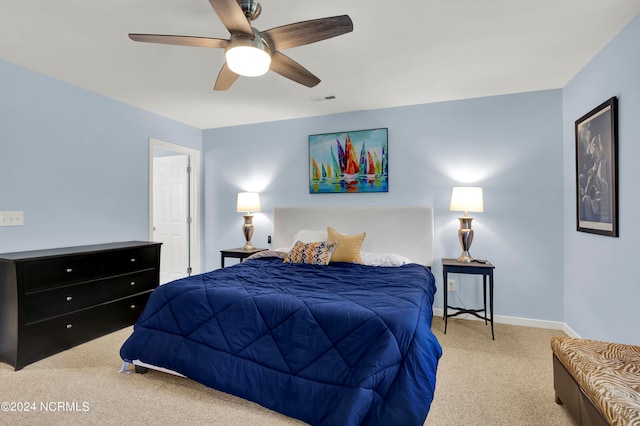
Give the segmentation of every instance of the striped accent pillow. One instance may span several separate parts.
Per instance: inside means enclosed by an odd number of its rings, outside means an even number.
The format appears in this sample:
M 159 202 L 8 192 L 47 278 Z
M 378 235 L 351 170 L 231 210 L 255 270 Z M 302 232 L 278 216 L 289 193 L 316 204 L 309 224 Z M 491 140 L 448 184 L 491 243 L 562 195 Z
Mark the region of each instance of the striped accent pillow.
M 302 263 L 318 265 L 328 265 L 333 253 L 337 246 L 337 242 L 330 242 L 324 241 L 320 242 L 304 243 L 300 241 L 297 241 L 284 260 L 284 263 Z

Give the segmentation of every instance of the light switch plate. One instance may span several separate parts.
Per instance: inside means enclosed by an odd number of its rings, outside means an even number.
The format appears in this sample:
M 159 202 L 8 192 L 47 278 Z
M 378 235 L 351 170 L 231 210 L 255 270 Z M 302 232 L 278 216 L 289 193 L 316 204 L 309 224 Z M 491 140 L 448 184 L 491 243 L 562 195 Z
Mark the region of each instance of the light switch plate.
M 0 211 L 0 226 L 24 226 L 24 211 Z

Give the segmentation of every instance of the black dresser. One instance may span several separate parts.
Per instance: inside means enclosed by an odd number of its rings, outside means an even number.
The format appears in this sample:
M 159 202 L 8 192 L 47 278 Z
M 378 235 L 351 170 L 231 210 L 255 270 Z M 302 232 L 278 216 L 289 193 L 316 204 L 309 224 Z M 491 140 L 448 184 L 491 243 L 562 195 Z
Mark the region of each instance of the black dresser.
M 133 324 L 141 313 L 151 292 L 159 285 L 160 243 L 131 241 L 125 242 L 0 254 L 0 362 L 8 363 L 18 370 L 29 364 L 82 343 Z

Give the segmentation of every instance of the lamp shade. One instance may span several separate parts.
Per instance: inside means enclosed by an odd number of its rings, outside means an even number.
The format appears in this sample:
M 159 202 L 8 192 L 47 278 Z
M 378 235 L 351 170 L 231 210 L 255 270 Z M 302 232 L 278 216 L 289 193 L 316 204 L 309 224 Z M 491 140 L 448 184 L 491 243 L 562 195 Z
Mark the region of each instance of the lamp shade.
M 483 212 L 483 191 L 481 187 L 453 187 L 450 206 L 450 211 L 463 211 L 466 217 L 467 212 Z
M 247 214 L 251 212 L 257 212 L 261 211 L 260 199 L 259 198 L 259 193 L 253 192 L 240 192 L 237 196 L 237 212 L 247 212 Z

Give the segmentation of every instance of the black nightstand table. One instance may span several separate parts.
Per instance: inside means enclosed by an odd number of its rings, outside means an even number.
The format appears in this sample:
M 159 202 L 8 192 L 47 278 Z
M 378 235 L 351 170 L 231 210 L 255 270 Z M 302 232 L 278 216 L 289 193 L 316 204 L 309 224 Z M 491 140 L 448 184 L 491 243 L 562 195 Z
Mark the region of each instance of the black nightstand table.
M 495 266 L 488 262 L 484 263 L 476 262 L 460 262 L 455 259 L 449 258 L 442 258 L 443 271 L 444 315 L 445 324 L 444 333 L 446 334 L 448 318 L 463 314 L 470 314 L 484 320 L 486 325 L 489 320 L 491 327 L 492 339 L 495 340 L 494 331 L 493 304 L 493 294 L 494 286 L 493 273 Z M 448 292 L 447 285 L 449 273 L 470 274 L 483 275 L 483 296 L 484 304 L 483 309 L 469 309 L 451 306 L 448 306 Z M 487 278 L 489 278 L 489 311 L 487 316 Z M 448 308 L 458 310 L 452 314 L 448 314 Z M 482 316 L 478 313 L 483 312 Z
M 267 250 L 266 248 L 255 248 L 251 250 L 245 250 L 242 248 L 235 248 L 231 249 L 220 250 L 221 256 L 221 267 L 225 267 L 225 258 L 235 258 L 240 259 L 240 263 L 241 262 L 248 257 L 256 253 Z

